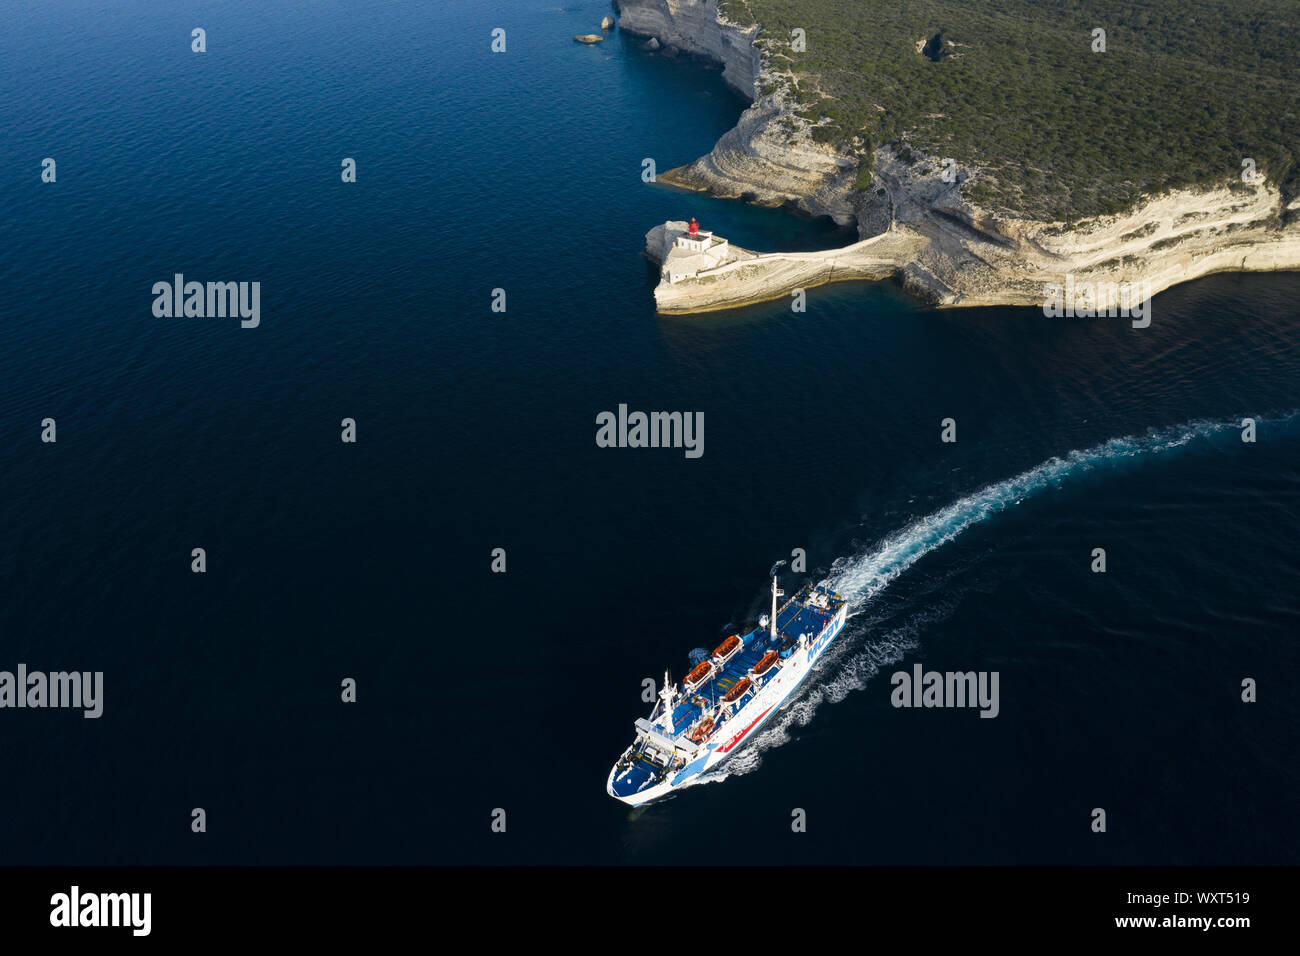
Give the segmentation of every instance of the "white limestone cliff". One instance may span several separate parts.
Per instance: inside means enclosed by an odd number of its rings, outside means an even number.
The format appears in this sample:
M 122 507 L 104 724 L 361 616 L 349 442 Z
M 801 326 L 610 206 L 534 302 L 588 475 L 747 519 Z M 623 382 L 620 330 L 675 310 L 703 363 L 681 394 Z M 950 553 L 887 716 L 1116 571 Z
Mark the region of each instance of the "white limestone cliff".
M 960 187 L 980 170 L 961 172 L 956 182 L 944 182 L 939 163 L 910 149 L 919 160 L 907 165 L 887 147 L 874 152 L 871 188 L 857 192 L 858 161 L 812 139 L 809 122 L 797 116 L 755 44 L 757 28 L 743 28 L 719 15 L 716 0 L 620 0 L 621 28 L 723 63 L 725 78 L 754 102 L 707 156 L 658 177 L 672 184 L 767 205 L 794 204 L 809 214 L 830 216 L 842 224 L 856 221 L 863 241 L 828 252 L 753 256 L 655 291 L 660 312 L 708 311 L 786 295 L 792 290 L 841 279 L 897 277 L 912 292 L 940 306 L 1042 305 L 1047 286 L 1073 276 L 1077 282 L 1140 283 L 1153 294 L 1181 282 L 1220 271 L 1300 270 L 1300 200 L 1285 207 L 1277 186 L 1264 180 L 1205 189 L 1181 189 L 1151 197 L 1119 215 L 1094 217 L 1069 226 L 999 216 L 966 200 Z

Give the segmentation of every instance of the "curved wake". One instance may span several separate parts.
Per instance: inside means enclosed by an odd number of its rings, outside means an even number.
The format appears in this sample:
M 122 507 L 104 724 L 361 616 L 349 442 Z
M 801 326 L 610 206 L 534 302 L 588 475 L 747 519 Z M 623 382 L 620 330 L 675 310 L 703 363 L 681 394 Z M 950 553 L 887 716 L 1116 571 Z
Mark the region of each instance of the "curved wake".
M 1090 448 L 1053 458 L 1019 475 L 987 486 L 885 537 L 867 552 L 833 562 L 826 582 L 849 601 L 850 619 L 864 613 L 887 586 L 922 557 L 956 538 L 964 531 L 1046 489 L 1056 487 L 1069 478 L 1180 449 L 1193 442 L 1240 431 L 1240 420 L 1215 422 L 1205 421 L 1150 431 L 1145 435 L 1116 438 Z M 716 782 L 734 774 L 745 774 L 760 765 L 762 753 L 789 740 L 789 728 L 806 724 L 823 701 L 839 702 L 853 690 L 860 690 L 880 669 L 895 663 L 917 646 L 919 629 L 948 615 L 951 605 L 912 616 L 905 624 L 875 638 L 864 648 L 851 639 L 871 630 L 872 621 L 859 622 L 852 635 L 847 631 L 818 666 L 825 668 L 826 677 L 813 683 L 744 749 L 720 768 L 696 779 L 698 783 Z M 1293 412 L 1274 420 L 1257 419 L 1257 425 L 1290 423 L 1300 412 Z
M 847 559 L 836 559 L 827 582 L 837 591 L 848 598 L 854 614 L 920 558 L 957 537 L 960 533 L 1041 491 L 1060 485 L 1065 479 L 1092 471 L 1120 466 L 1127 461 L 1162 454 L 1185 446 L 1194 441 L 1240 429 L 1239 420 L 1228 422 L 1202 422 L 1151 431 L 1144 436 L 1124 436 L 1081 451 L 1072 451 L 1063 458 L 1055 457 L 1023 473 L 988 486 L 888 536 L 870 553 Z

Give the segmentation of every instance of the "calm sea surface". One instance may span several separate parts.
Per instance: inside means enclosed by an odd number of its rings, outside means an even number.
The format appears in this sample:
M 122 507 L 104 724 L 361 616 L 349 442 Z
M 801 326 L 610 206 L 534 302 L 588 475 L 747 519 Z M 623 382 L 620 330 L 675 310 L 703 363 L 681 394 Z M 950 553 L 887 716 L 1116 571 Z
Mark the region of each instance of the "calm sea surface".
M 123 2 L 63 2 L 0 12 L 0 198 L 0 669 L 104 671 L 104 713 L 0 709 L 0 861 L 15 863 L 532 862 L 1297 863 L 1300 467 L 1300 275 L 1216 276 L 1156 296 L 1150 329 L 1118 319 L 1049 320 L 1033 310 L 931 311 L 887 283 L 821 287 L 797 315 L 783 301 L 717 316 L 657 318 L 653 270 L 640 254 L 649 227 L 690 216 L 750 249 L 826 248 L 847 241 L 833 226 L 640 182 L 644 157 L 667 169 L 705 153 L 746 107 L 708 66 L 649 55 L 620 33 L 591 48 L 572 42 L 610 10 L 604 2 Z M 854 617 L 811 687 L 722 776 L 635 813 L 604 795 L 605 774 L 647 711 L 640 688 L 762 609 L 769 565 L 798 548 L 853 601 Z M 889 676 L 920 662 L 926 669 L 998 671 L 1001 711 L 894 709 Z M 618 408 L 704 412 L 704 454 L 596 447 L 595 415 Z M 261 322 L 152 316 L 154 282 L 187 279 L 261 282 Z M 57 160 L 57 183 L 39 182 L 42 158 Z M 341 419 L 356 419 L 358 442 L 340 442 Z M 507 573 L 489 572 L 493 548 L 507 550 Z M 207 53 L 190 52 L 192 28 L 207 30 Z M 40 442 L 42 419 L 57 420 L 57 444 Z M 207 573 L 189 571 L 194 547 L 207 549 Z M 207 810 L 208 833 L 190 832 L 194 807 Z M 794 808 L 807 811 L 808 833 L 789 832 Z M 507 30 L 507 52 L 489 52 L 494 27 Z M 940 421 L 952 417 L 959 441 L 940 443 Z M 507 833 L 489 831 L 493 808 L 507 811 Z M 344 157 L 356 159 L 357 183 L 339 181 Z M 1245 416 L 1258 420 L 1256 443 L 1240 441 Z M 1258 681 L 1258 703 L 1240 701 L 1246 677 Z M 357 680 L 357 703 L 339 701 L 346 677 Z M 1091 573 L 1093 549 L 1106 549 L 1107 573 Z M 1100 806 L 1108 832 L 1089 831 Z

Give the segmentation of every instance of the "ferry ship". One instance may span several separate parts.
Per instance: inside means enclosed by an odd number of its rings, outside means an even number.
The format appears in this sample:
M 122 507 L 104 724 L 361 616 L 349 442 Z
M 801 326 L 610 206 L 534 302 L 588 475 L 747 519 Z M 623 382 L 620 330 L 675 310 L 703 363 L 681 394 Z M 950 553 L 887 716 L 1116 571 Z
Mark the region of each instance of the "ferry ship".
M 762 616 L 753 630 L 728 636 L 709 656 L 697 661 L 678 687 L 667 674 L 650 717 L 636 720 L 636 739 L 617 761 L 608 776 L 607 793 L 623 802 L 636 807 L 665 796 L 728 759 L 770 719 L 810 673 L 821 655 L 843 628 L 847 613 L 845 600 L 824 584 L 806 585 L 778 609 L 780 596 L 776 568 L 772 570 L 772 614 Z

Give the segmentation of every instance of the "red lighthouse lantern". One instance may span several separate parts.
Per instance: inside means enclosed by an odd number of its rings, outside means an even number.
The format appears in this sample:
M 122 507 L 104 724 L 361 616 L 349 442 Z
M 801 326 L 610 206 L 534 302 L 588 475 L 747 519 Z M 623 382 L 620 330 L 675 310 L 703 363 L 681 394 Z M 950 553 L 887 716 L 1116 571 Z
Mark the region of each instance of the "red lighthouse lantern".
M 693 237 L 697 235 L 699 227 L 696 219 L 692 217 L 689 224 L 689 235 Z

